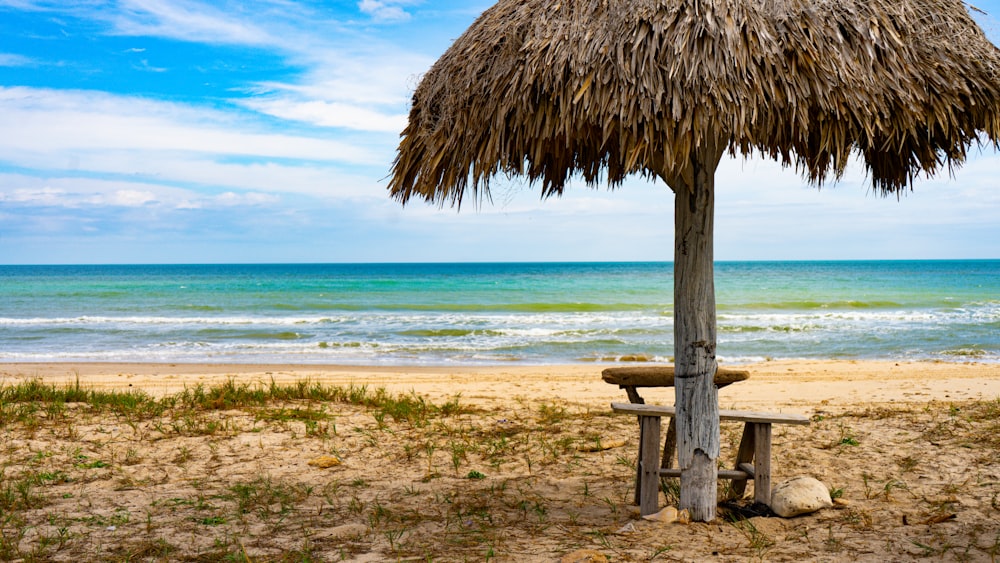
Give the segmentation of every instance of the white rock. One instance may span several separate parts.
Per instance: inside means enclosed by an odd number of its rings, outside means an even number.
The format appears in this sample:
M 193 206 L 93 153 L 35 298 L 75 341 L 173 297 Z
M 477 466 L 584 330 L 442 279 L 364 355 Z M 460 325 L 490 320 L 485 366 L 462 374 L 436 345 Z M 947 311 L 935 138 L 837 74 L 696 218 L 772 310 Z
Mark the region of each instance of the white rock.
M 813 477 L 799 476 L 786 481 L 776 486 L 772 490 L 770 508 L 779 516 L 786 518 L 814 512 L 833 505 L 828 489 L 823 483 Z
M 616 535 L 623 535 L 637 532 L 637 529 L 633 523 L 629 522 L 615 532 Z

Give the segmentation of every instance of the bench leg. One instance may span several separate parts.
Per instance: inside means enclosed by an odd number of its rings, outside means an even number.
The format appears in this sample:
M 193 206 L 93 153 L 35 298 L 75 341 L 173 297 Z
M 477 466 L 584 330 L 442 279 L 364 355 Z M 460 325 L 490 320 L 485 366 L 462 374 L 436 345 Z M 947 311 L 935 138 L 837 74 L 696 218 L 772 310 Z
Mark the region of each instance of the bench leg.
M 752 464 L 755 451 L 755 433 L 752 422 L 744 425 L 742 437 L 739 446 L 734 467 L 735 470 L 741 470 L 741 464 Z M 740 499 L 745 492 L 747 480 L 733 480 L 732 485 L 733 490 Z
M 625 390 L 629 399 L 631 403 L 636 404 L 645 404 L 644 399 L 639 395 L 635 386 L 627 385 L 620 385 L 620 389 L 621 388 Z
M 661 460 L 661 468 L 668 469 L 673 467 L 673 461 L 675 456 L 676 444 L 676 423 L 674 417 L 670 417 L 668 427 L 664 441 L 663 452 Z
M 640 505 L 641 499 L 641 491 L 643 471 L 642 468 L 643 450 L 642 429 L 642 417 L 639 417 L 640 435 L 638 454 L 636 465 L 635 487 L 634 494 L 633 504 L 637 506 Z
M 639 415 L 640 433 L 639 458 L 637 463 L 634 501 L 640 508 L 640 514 L 644 516 L 657 512 L 660 480 L 660 468 L 669 469 L 673 465 L 672 461 L 676 445 L 676 433 L 674 420 L 671 416 L 663 449 L 662 460 L 658 458 L 661 426 L 660 416 L 645 416 Z M 754 480 L 754 501 L 770 506 L 771 499 L 771 458 L 772 424 L 746 422 L 739 447 L 734 468 L 751 474 L 750 478 Z M 734 491 L 741 497 L 745 491 L 746 479 L 734 479 L 732 485 Z
M 660 416 L 640 416 L 640 433 L 641 455 L 638 463 L 639 467 L 639 481 L 638 485 L 640 514 L 643 516 L 655 513 L 658 509 L 659 475 L 660 464 L 659 459 L 660 423 Z
M 642 472 L 641 463 L 637 462 L 636 468 L 635 489 L 633 503 L 635 505 L 640 505 L 640 492 L 642 480 Z M 627 385 L 620 385 L 619 387 L 625 390 L 631 403 L 636 404 L 645 404 L 644 400 L 638 393 L 635 386 Z M 642 442 L 640 438 L 639 452 L 638 455 L 638 460 L 642 460 Z M 641 429 L 641 417 L 639 417 L 640 429 Z
M 754 447 L 755 469 L 754 482 L 755 486 L 754 500 L 769 506 L 771 501 L 771 449 L 772 427 L 771 423 L 748 423 L 747 427 L 754 426 Z

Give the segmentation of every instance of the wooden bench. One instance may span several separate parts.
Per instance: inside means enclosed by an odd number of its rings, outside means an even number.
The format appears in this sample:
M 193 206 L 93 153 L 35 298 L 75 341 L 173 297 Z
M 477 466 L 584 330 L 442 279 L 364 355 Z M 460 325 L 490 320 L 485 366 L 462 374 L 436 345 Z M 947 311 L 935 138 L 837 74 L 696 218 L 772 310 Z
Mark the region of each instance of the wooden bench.
M 740 421 L 745 423 L 733 470 L 718 470 L 718 478 L 732 480 L 734 492 L 742 496 L 748 480 L 754 480 L 754 500 L 770 506 L 771 482 L 771 440 L 773 424 L 809 425 L 810 419 L 802 415 L 728 410 L 719 410 L 720 421 Z M 657 511 L 660 476 L 680 477 L 681 470 L 670 467 L 663 467 L 658 457 L 661 417 L 670 417 L 672 422 L 675 415 L 675 407 L 628 403 L 611 403 L 612 410 L 619 413 L 638 415 L 640 427 L 640 440 L 636 492 L 641 515 L 651 514 Z M 664 447 L 664 459 L 672 466 L 675 444 L 668 442 Z
M 602 371 L 602 379 L 607 383 L 616 385 L 625 390 L 630 401 L 635 404 L 645 404 L 644 399 L 639 395 L 637 388 L 674 387 L 674 365 L 654 365 L 652 366 L 635 366 L 608 368 Z M 750 375 L 748 371 L 718 367 L 713 381 L 719 388 L 748 379 Z M 666 434 L 661 465 L 664 469 L 672 467 L 672 459 L 676 442 L 676 421 L 671 417 Z M 634 504 L 640 505 L 641 468 L 637 464 Z M 643 452 L 640 442 L 640 459 Z

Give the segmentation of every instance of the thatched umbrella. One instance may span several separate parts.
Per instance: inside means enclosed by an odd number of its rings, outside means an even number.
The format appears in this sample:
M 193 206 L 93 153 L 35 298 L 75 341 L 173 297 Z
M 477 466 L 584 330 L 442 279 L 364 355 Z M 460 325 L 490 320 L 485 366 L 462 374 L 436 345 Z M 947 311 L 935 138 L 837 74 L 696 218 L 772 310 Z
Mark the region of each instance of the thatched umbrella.
M 723 154 L 762 154 L 794 166 L 815 184 L 841 176 L 854 154 L 861 157 L 877 192 L 899 194 L 922 172 L 928 175 L 963 162 L 968 148 L 988 138 L 995 146 L 1000 138 L 1000 51 L 983 36 L 961 0 L 501 0 L 476 21 L 431 68 L 417 88 L 390 182 L 391 195 L 405 203 L 413 196 L 458 206 L 465 197 L 488 198 L 491 178 L 498 174 L 525 176 L 541 186 L 543 196 L 559 194 L 577 173 L 588 185 L 619 185 L 630 173 L 664 180 L 675 193 L 675 357 L 678 452 L 682 472 L 681 503 L 698 520 L 714 519 L 716 462 L 719 453 L 718 406 L 712 375 L 716 369 L 716 325 L 713 277 L 714 172 Z

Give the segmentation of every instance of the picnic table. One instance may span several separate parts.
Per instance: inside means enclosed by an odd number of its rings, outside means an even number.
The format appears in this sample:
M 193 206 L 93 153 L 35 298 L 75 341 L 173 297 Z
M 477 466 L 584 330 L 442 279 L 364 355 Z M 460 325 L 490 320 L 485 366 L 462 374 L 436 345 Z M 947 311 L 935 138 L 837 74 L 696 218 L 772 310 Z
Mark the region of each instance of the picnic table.
M 626 391 L 630 402 L 638 404 L 646 403 L 636 390 L 640 387 L 674 387 L 674 366 L 656 366 L 636 366 L 607 368 L 602 371 L 602 378 L 606 383 L 615 384 Z M 731 384 L 748 379 L 750 375 L 748 371 L 723 368 L 719 367 L 715 375 L 714 381 L 717 387 L 721 388 Z
M 638 387 L 671 387 L 675 384 L 673 366 L 641 366 L 604 369 L 602 373 L 603 380 L 626 390 L 631 403 L 611 403 L 612 411 L 638 416 L 640 428 L 639 452 L 637 464 L 634 503 L 640 506 L 640 514 L 645 515 L 657 512 L 660 476 L 680 477 L 681 470 L 673 466 L 676 447 L 675 406 L 647 405 L 637 391 Z M 744 429 L 733 470 L 718 470 L 718 478 L 733 480 L 733 491 L 742 496 L 748 480 L 754 480 L 754 501 L 769 505 L 771 492 L 771 436 L 773 424 L 809 424 L 809 419 L 803 415 L 727 410 L 719 410 L 720 421 L 738 421 L 744 423 Z M 714 379 L 717 386 L 722 387 L 749 378 L 748 371 L 719 368 Z M 661 457 L 657 456 L 660 437 L 660 419 L 665 416 L 670 419 Z

